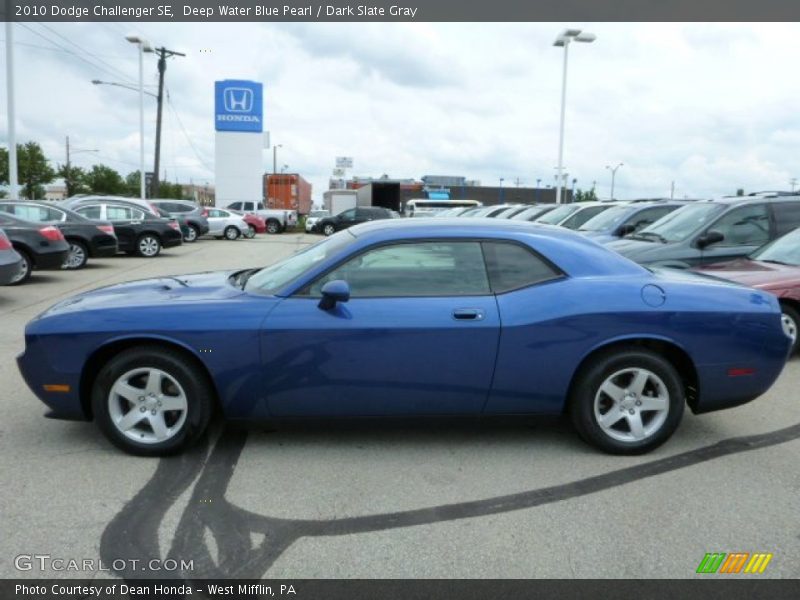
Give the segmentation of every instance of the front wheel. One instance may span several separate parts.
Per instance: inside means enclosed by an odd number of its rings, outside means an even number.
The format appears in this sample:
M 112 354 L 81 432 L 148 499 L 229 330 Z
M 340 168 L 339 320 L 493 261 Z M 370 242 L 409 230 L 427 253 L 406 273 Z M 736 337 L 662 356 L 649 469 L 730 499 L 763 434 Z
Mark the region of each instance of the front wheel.
M 254 226 L 248 224 L 248 228 L 244 235 L 245 239 L 250 239 L 254 238 L 256 234 L 256 230 Z
M 136 252 L 140 257 L 151 258 L 155 257 L 161 252 L 161 244 L 159 238 L 152 234 L 144 234 L 137 240 Z
M 269 219 L 266 224 L 266 230 L 268 234 L 272 235 L 277 234 L 281 232 L 281 225 L 277 220 L 273 219 Z
M 569 410 L 572 421 L 580 436 L 587 442 L 611 454 L 635 455 L 649 452 L 663 443 L 673 434 L 681 420 L 685 403 L 685 394 L 681 379 L 673 366 L 658 354 L 644 349 L 630 349 L 603 353 L 594 358 L 579 371 L 573 384 L 569 402 Z
M 154 346 L 143 346 L 124 351 L 113 358 L 100 369 L 92 389 L 92 407 L 98 426 L 112 443 L 128 453 L 145 456 L 162 456 L 180 452 L 196 441 L 206 430 L 211 418 L 213 401 L 210 383 L 205 373 L 180 353 Z
M 232 241 L 237 239 L 240 237 L 241 233 L 237 227 L 231 226 L 227 226 L 224 231 L 224 237 L 228 240 Z
M 792 345 L 791 346 L 790 354 L 794 354 L 800 345 L 798 342 L 798 329 L 800 326 L 800 313 L 793 307 L 786 304 L 781 304 L 781 321 L 784 332 L 791 340 Z
M 323 228 L 323 234 L 326 236 L 330 236 L 334 234 L 335 232 L 335 227 L 331 224 L 326 224 Z
M 69 251 L 62 268 L 69 270 L 75 270 L 83 268 L 87 264 L 88 258 L 88 251 L 86 247 L 82 242 L 75 240 L 68 240 L 69 246 Z

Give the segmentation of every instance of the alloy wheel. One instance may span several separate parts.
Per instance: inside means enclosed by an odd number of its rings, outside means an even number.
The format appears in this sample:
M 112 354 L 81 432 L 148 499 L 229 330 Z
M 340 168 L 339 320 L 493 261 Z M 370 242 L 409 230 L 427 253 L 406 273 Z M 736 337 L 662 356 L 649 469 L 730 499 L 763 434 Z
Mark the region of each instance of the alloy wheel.
M 67 269 L 77 269 L 82 267 L 85 263 L 87 259 L 86 256 L 86 252 L 83 246 L 74 242 L 70 242 L 69 252 L 65 261 L 63 267 Z
M 146 257 L 152 257 L 157 255 L 159 251 L 159 242 L 154 237 L 150 236 L 144 236 L 139 242 L 138 247 L 141 254 Z
M 185 236 L 185 240 L 190 243 L 195 241 L 198 237 L 198 233 L 197 229 L 193 226 L 188 226 L 187 232 Z
M 606 378 L 597 391 L 594 401 L 594 416 L 597 423 L 604 433 L 611 438 L 623 442 L 639 442 L 656 434 L 665 422 L 669 411 L 670 399 L 667 387 L 660 377 L 651 371 L 643 368 L 628 368 L 616 372 Z
M 226 239 L 231 240 L 236 240 L 240 235 L 239 230 L 232 226 L 230 226 L 225 229 L 224 234 Z
M 792 316 L 784 312 L 781 316 L 781 322 L 784 333 L 790 338 L 793 344 L 796 343 L 798 335 L 798 325 L 792 317 Z
M 10 282 L 12 285 L 20 283 L 26 279 L 29 275 L 30 269 L 30 264 L 27 257 L 24 253 L 20 252 L 21 260 L 19 269 Z
M 335 228 L 331 225 L 326 225 L 323 230 L 323 233 L 327 236 L 333 235 L 334 231 L 335 233 Z
M 188 410 L 188 403 L 186 394 L 177 380 L 165 371 L 154 368 L 138 368 L 126 372 L 115 381 L 108 396 L 108 409 L 111 422 L 121 434 L 130 439 L 143 444 L 154 444 L 163 442 L 175 436 L 181 429 L 186 421 Z

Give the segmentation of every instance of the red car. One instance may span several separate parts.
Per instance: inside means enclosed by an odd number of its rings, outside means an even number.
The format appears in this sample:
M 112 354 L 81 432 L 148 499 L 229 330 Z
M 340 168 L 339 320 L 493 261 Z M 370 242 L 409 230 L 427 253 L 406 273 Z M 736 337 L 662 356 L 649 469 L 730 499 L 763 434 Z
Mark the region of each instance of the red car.
M 800 325 L 800 229 L 797 229 L 765 245 L 746 257 L 727 262 L 705 265 L 694 270 L 708 275 L 733 281 L 769 292 L 778 297 L 781 306 L 784 331 L 793 340 L 792 353 L 798 349 L 798 329 Z
M 245 222 L 249 227 L 249 232 L 245 233 L 245 237 L 249 239 L 254 237 L 258 233 L 266 233 L 267 229 L 266 222 L 264 218 L 252 213 L 246 213 L 241 211 L 228 209 L 231 212 L 241 216 Z

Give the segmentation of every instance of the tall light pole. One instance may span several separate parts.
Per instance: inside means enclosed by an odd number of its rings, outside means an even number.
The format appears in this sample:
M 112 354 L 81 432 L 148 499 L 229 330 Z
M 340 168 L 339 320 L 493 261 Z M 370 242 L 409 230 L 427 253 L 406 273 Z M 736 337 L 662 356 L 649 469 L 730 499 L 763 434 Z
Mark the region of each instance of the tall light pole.
M 503 202 L 503 186 L 504 178 L 500 176 L 499 181 L 499 203 L 502 204 Z
M 277 149 L 282 147 L 282 144 L 277 144 L 273 146 L 273 174 L 277 174 Z
M 613 167 L 608 165 L 607 164 L 605 168 L 611 171 L 612 177 L 611 181 L 610 200 L 614 200 L 615 176 L 618 169 L 623 166 L 624 163 L 620 163 Z
M 568 52 L 569 44 L 573 41 L 585 43 L 590 43 L 596 40 L 596 35 L 587 32 L 583 32 L 579 29 L 566 29 L 557 37 L 554 46 L 564 48 L 560 120 L 557 185 L 556 192 L 556 203 L 561 203 L 562 181 L 564 133 L 565 125 L 565 109 L 568 59 Z
M 5 32 L 6 34 L 6 65 L 7 99 L 8 139 L 9 171 L 9 199 L 14 200 L 18 200 L 18 174 L 15 117 L 14 90 L 14 74 L 13 67 L 14 63 L 13 46 L 13 25 L 10 20 L 6 22 Z M 7 10 L 10 10 L 10 4 L 6 4 Z
M 134 35 L 128 35 L 125 39 L 129 42 L 138 45 L 139 63 L 139 101 L 140 125 L 139 129 L 140 145 L 140 196 L 143 201 L 146 197 L 146 185 L 145 172 L 144 149 L 144 86 L 143 63 L 143 56 L 144 52 L 153 52 L 152 48 L 147 40 Z

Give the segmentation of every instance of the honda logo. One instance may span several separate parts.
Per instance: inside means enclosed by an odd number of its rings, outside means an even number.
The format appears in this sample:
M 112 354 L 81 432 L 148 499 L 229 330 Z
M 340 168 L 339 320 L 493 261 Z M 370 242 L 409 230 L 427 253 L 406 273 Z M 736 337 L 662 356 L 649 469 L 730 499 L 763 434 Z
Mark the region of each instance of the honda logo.
M 252 89 L 236 87 L 229 87 L 224 90 L 224 102 L 225 110 L 229 112 L 246 113 L 252 111 L 253 105 L 253 93 Z

